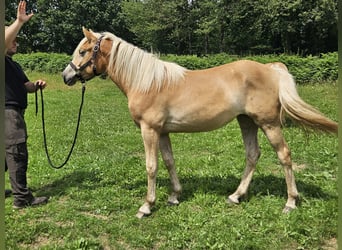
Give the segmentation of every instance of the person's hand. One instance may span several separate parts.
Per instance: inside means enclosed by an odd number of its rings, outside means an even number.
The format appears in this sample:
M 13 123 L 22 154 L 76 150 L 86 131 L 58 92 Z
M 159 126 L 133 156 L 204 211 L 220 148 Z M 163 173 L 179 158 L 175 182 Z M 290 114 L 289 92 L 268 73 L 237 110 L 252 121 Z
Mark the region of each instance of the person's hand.
M 44 89 L 46 86 L 46 82 L 42 80 L 37 80 L 35 83 L 36 88 L 38 91 L 39 88 Z
M 33 13 L 27 14 L 26 13 L 26 1 L 21 0 L 19 3 L 17 11 L 17 18 L 19 22 L 25 23 L 30 20 L 30 18 L 34 15 Z

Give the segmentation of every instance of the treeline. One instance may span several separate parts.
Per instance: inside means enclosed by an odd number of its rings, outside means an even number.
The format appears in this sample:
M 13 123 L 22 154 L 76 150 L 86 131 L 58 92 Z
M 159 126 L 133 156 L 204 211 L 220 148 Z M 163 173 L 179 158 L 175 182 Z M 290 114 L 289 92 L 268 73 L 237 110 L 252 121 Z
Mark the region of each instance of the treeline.
M 333 82 L 337 80 L 338 76 L 338 53 L 336 52 L 321 54 L 318 56 L 311 56 L 303 57 L 296 55 L 284 55 L 286 54 L 274 55 L 246 56 L 242 57 L 229 55 L 224 53 L 210 55 L 206 56 L 188 55 L 176 55 L 170 54 L 161 56 L 161 59 L 165 61 L 172 61 L 188 69 L 203 69 L 212 67 L 242 59 L 248 59 L 260 62 L 260 63 L 279 62 L 285 63 L 298 84 L 311 83 Z M 66 54 L 50 53 L 37 52 L 39 53 L 21 54 L 16 54 L 14 59 L 20 63 L 24 70 L 31 71 L 49 73 L 61 73 L 71 60 L 71 56 Z
M 306 55 L 317 55 L 321 53 L 337 51 L 337 0 L 256 0 L 252 1 L 248 0 L 104 0 L 100 1 L 86 0 L 29 0 L 28 5 L 29 11 L 33 11 L 35 15 L 24 27 L 21 33 L 20 51 L 25 53 L 32 52 L 51 52 L 71 54 L 74 49 L 83 36 L 81 30 L 82 26 L 98 31 L 108 31 L 146 50 L 160 53 L 183 54 L 211 54 L 215 53 L 244 54 L 284 53 Z M 18 1 L 5 0 L 5 18 L 7 25 L 15 20 Z

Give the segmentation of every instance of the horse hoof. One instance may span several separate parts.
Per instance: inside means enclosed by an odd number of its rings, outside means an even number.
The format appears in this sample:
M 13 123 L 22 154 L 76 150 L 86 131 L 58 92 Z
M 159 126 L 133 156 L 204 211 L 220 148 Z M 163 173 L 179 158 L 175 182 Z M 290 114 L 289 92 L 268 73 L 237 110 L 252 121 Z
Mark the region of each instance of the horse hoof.
M 138 211 L 138 213 L 136 215 L 137 218 L 140 219 L 144 218 L 146 215 L 142 212 Z
M 148 203 L 145 203 L 144 205 L 140 207 L 137 214 L 136 213 L 136 217 L 140 219 L 147 216 L 151 214 L 151 211 L 149 206 Z
M 178 199 L 174 197 L 170 197 L 168 200 L 168 204 L 171 205 L 179 205 L 179 203 Z
M 179 201 L 174 202 L 176 201 L 168 201 L 168 205 L 173 206 L 179 205 Z
M 145 217 L 147 217 L 151 215 L 151 212 L 144 212 L 139 210 L 137 214 L 136 215 L 137 218 L 141 219 Z
M 294 207 L 285 206 L 285 207 L 282 212 L 285 214 L 287 214 L 294 210 L 295 208 L 296 207 L 292 208 Z
M 228 196 L 227 203 L 229 205 L 238 205 L 239 203 L 239 201 L 231 198 L 229 197 Z

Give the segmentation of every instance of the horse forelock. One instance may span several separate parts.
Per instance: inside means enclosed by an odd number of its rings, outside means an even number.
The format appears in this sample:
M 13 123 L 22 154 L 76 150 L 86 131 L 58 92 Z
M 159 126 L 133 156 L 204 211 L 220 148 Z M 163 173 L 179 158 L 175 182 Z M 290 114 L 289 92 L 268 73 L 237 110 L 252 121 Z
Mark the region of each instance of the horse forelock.
M 165 86 L 171 86 L 178 83 L 184 76 L 186 69 L 177 64 L 160 60 L 156 55 L 146 52 L 139 48 L 121 39 L 110 33 L 106 32 L 104 39 L 110 39 L 112 42 L 112 47 L 110 53 L 109 61 L 107 69 L 109 75 L 113 75 L 118 80 L 125 84 L 129 88 L 142 92 L 148 92 L 151 88 L 159 90 Z
M 87 38 L 84 37 L 79 43 L 78 45 L 75 49 L 73 53 L 73 57 L 77 56 L 80 49 L 82 45 L 86 42 Z

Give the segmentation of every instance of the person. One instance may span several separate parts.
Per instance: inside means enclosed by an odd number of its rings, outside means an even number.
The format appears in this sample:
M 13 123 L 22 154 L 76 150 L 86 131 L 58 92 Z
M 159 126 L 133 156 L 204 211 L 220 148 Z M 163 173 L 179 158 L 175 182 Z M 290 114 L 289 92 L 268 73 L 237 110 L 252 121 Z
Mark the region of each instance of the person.
M 18 63 L 11 58 L 17 51 L 18 44 L 17 40 L 17 36 L 24 23 L 30 20 L 34 13 L 26 14 L 26 1 L 20 1 L 18 7 L 16 20 L 9 26 L 5 28 L 5 171 L 9 171 L 9 177 L 12 190 L 13 200 L 13 207 L 17 209 L 44 204 L 48 203 L 48 197 L 34 197 L 27 185 L 28 151 L 27 148 L 27 135 L 26 124 L 24 118 L 25 109 L 27 108 L 27 95 L 36 91 L 40 88 L 44 89 L 46 86 L 46 82 L 42 80 L 38 80 L 32 83 L 27 77 Z M 8 196 L 9 192 L 7 190 L 5 196 Z

